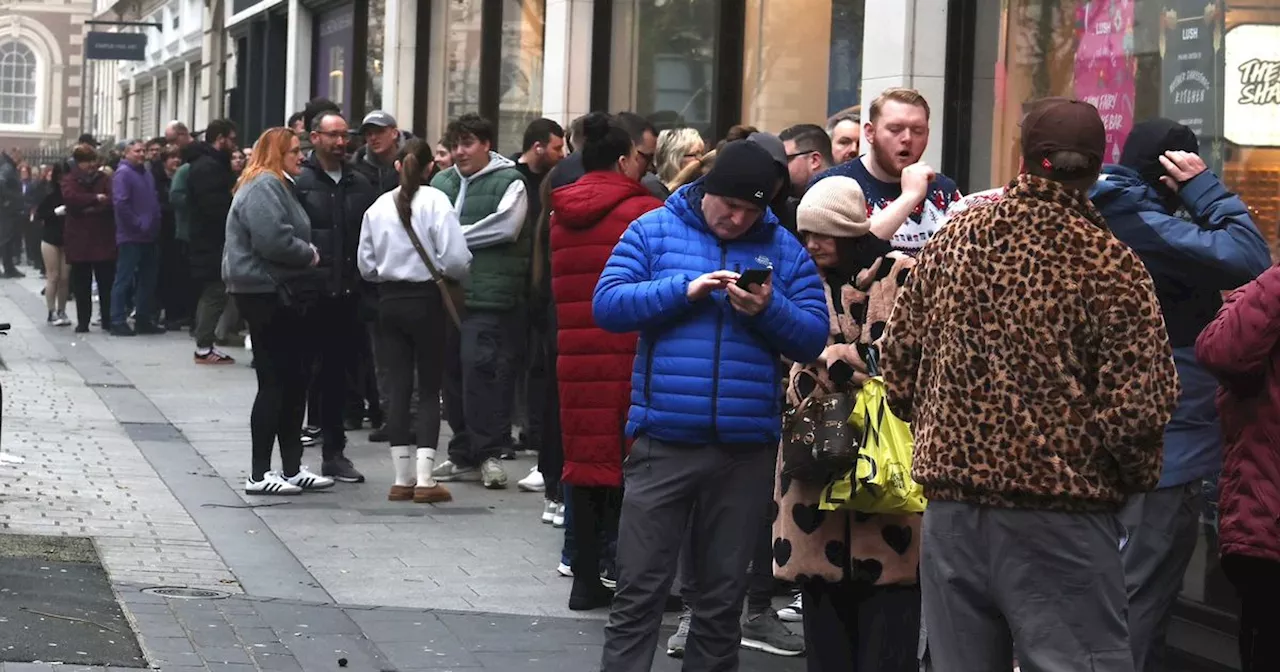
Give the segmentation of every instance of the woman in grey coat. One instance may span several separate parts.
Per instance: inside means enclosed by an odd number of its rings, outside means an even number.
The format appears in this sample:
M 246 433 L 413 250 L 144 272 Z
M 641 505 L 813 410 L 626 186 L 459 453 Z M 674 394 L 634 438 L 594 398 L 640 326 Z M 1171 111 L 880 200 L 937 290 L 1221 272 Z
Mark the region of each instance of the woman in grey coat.
M 252 158 L 239 179 L 227 220 L 222 276 L 249 328 L 254 350 L 258 389 L 251 414 L 252 470 L 245 486 L 247 494 L 292 495 L 308 490 L 332 487 L 335 482 L 301 465 L 302 447 L 301 436 L 313 336 L 308 313 L 309 304 L 318 297 L 319 283 L 314 269 L 320 258 L 311 241 L 311 223 L 293 191 L 293 179 L 300 171 L 301 153 L 297 136 L 287 128 L 275 128 L 265 131 L 255 144 Z M 271 471 L 272 447 L 279 440 L 282 470 Z

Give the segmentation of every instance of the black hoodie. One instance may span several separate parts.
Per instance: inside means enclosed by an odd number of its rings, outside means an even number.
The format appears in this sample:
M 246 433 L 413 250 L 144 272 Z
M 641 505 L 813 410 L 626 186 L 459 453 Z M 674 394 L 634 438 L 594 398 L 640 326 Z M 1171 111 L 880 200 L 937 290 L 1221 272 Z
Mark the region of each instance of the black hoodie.
M 235 178 L 231 168 L 231 155 L 204 142 L 193 142 L 183 150 L 184 159 L 190 164 L 186 180 L 187 206 L 189 211 L 190 267 L 193 280 L 203 282 L 220 281 L 227 216 L 230 209 Z

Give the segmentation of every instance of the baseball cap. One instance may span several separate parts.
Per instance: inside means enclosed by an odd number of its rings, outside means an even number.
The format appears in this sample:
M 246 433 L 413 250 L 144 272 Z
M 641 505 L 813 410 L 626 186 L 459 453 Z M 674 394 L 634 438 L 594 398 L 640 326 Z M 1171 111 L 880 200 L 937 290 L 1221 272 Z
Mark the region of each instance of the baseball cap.
M 384 127 L 394 127 L 398 125 L 394 117 L 390 114 L 382 110 L 374 110 L 366 115 L 361 123 L 360 128 L 362 132 L 371 126 Z
M 1085 101 L 1061 97 L 1054 97 L 1034 101 L 1028 107 L 1029 111 L 1021 122 L 1021 141 L 1023 157 L 1026 165 L 1040 165 L 1051 173 L 1055 171 L 1049 161 L 1049 156 L 1056 152 L 1067 151 L 1078 153 L 1090 159 L 1091 170 L 1097 170 L 1101 168 L 1106 147 L 1106 129 L 1096 108 Z
M 711 170 L 703 179 L 703 187 L 706 194 L 739 199 L 748 202 L 763 210 L 768 206 L 780 180 L 774 159 L 764 147 L 747 139 L 728 143 L 718 152 L 715 163 Z

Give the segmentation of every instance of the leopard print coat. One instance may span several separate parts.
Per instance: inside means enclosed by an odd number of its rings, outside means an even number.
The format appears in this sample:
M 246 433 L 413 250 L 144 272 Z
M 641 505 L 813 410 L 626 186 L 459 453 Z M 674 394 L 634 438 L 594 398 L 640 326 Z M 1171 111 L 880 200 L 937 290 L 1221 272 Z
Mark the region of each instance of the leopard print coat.
M 891 409 L 912 423 L 915 445 L 913 475 L 931 500 L 958 501 L 987 506 L 1072 511 L 1116 511 L 1129 494 L 1153 490 L 1161 473 L 1163 432 L 1178 398 L 1179 384 L 1152 280 L 1138 256 L 1109 232 L 1104 220 L 1084 194 L 1043 178 L 1025 175 L 1012 182 L 1003 200 L 969 209 L 950 221 L 923 251 L 909 285 L 900 296 L 881 349 Z
M 874 515 L 843 511 L 821 511 L 818 505 L 823 484 L 798 481 L 782 474 L 779 468 L 775 482 L 773 517 L 775 576 L 786 580 L 839 582 L 847 579 L 870 585 L 913 584 L 917 578 L 921 515 Z M 807 398 L 841 388 L 833 381 L 830 367 L 840 368 L 842 363 L 861 375 L 868 370 L 857 350 L 857 344 L 874 344 L 881 339 L 898 293 L 916 261 L 903 253 L 891 252 L 861 271 L 851 283 L 840 286 L 836 297 L 830 285 L 825 283 L 830 319 L 830 336 L 820 361 L 791 367 L 786 402 L 793 408 Z M 858 383 L 849 380 L 842 391 L 855 393 Z

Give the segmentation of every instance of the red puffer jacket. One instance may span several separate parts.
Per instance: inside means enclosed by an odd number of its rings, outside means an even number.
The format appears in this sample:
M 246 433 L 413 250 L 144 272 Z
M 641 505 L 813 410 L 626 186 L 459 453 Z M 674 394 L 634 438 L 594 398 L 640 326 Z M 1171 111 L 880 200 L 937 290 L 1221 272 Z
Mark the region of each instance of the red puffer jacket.
M 643 214 L 662 205 L 645 187 L 621 174 L 610 171 L 596 171 L 552 192 L 550 237 L 552 290 L 556 305 L 558 325 L 558 374 L 564 454 L 563 482 L 577 486 L 621 487 L 621 461 L 629 448 L 624 429 L 630 403 L 631 377 L 638 334 L 613 334 L 600 329 L 592 318 L 592 297 L 600 275 L 614 247 L 631 222 Z
M 1218 405 L 1225 439 L 1223 468 L 1220 485 L 1220 550 L 1223 555 L 1234 554 L 1280 562 L 1280 347 L 1280 265 L 1263 273 L 1259 278 L 1229 296 L 1216 318 L 1199 336 L 1196 350 L 1199 361 L 1221 381 Z

